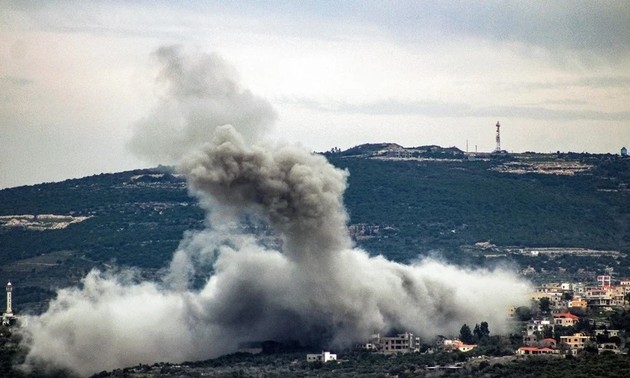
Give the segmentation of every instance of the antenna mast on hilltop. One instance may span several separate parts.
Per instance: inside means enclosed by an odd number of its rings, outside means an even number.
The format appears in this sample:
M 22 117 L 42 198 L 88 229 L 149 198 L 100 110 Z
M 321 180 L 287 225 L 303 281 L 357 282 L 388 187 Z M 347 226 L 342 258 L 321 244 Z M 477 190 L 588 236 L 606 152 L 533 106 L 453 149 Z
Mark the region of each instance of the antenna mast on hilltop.
M 501 152 L 500 139 L 500 125 L 499 121 L 497 121 L 496 126 L 496 148 L 494 152 Z

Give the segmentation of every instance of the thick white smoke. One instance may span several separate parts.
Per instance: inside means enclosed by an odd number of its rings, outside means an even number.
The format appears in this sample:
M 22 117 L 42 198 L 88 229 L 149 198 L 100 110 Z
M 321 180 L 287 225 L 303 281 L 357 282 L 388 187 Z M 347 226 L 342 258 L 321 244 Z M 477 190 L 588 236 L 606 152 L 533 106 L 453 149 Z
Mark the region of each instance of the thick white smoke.
M 186 155 L 179 165 L 180 171 L 186 175 L 190 189 L 208 211 L 208 227 L 204 231 L 188 234 L 176 252 L 164 281 L 135 283 L 129 275 L 92 272 L 84 279 L 83 287 L 61 290 L 46 313 L 28 319 L 24 342 L 30 348 L 26 364 L 42 363 L 68 368 L 82 375 L 140 363 L 205 359 L 236 350 L 239 343 L 249 341 L 297 339 L 305 344 L 327 346 L 343 346 L 362 341 L 375 332 L 385 333 L 394 329 L 410 331 L 425 337 L 456 333 L 462 325 L 488 321 L 495 333 L 507 331 L 506 312 L 509 306 L 526 303 L 529 286 L 511 272 L 503 270 L 466 270 L 432 260 L 425 260 L 409 265 L 392 262 L 380 256 L 372 257 L 353 246 L 346 230 L 347 217 L 342 200 L 348 174 L 332 166 L 323 157 L 293 146 L 264 146 L 250 144 L 231 126 L 216 127 L 212 141 Z M 260 238 L 238 226 L 244 214 L 270 225 L 282 244 L 279 248 L 265 247 Z M 206 271 L 207 277 L 200 289 L 192 289 L 191 279 Z
M 235 70 L 216 54 L 185 54 L 179 46 L 167 46 L 157 49 L 154 55 L 160 65 L 157 83 L 163 92 L 156 106 L 148 116 L 134 125 L 134 134 L 129 144 L 130 149 L 141 157 L 155 164 L 172 164 L 178 162 L 184 154 L 208 141 L 216 127 L 228 124 L 234 125 L 249 142 L 256 140 L 263 136 L 276 117 L 274 110 L 268 101 L 252 94 L 249 90 L 242 88 Z

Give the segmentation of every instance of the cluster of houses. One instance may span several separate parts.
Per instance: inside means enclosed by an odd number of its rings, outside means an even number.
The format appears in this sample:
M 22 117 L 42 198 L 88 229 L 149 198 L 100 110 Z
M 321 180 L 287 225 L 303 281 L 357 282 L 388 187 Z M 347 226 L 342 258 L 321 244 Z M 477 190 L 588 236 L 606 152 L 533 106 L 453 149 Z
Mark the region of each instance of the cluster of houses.
M 584 312 L 591 310 L 621 308 L 629 305 L 630 291 L 630 279 L 624 279 L 614 283 L 610 275 L 599 275 L 597 279 L 597 285 L 588 286 L 582 283 L 551 283 L 540 285 L 532 295 L 531 299 L 539 302 L 546 298 L 548 302 L 551 316 L 538 319 L 533 319 L 528 322 L 523 332 L 523 347 L 519 348 L 516 353 L 520 355 L 555 354 L 575 354 L 589 346 L 596 349 L 600 352 L 608 351 L 616 354 L 621 353 L 617 343 L 610 342 L 610 338 L 619 338 L 619 330 L 609 329 L 596 329 L 591 332 L 577 332 L 571 335 L 565 335 L 559 336 L 559 340 L 551 337 L 555 332 L 557 327 L 576 327 L 581 317 L 575 314 L 580 312 L 571 309 L 578 309 Z
M 367 343 L 359 345 L 358 349 L 376 352 L 383 354 L 409 353 L 414 352 L 419 352 L 422 346 L 420 338 L 409 332 L 405 332 L 392 336 L 382 336 L 379 334 L 374 334 Z M 438 336 L 434 345 L 435 349 L 443 351 L 455 351 L 468 352 L 478 346 L 475 344 L 467 344 L 457 339 L 450 339 L 442 336 Z
M 597 276 L 597 284 L 589 285 L 581 283 L 547 283 L 539 286 L 531 296 L 532 301 L 540 303 L 545 298 L 548 304 L 547 312 L 548 316 L 529 320 L 523 330 L 523 345 L 515 353 L 519 355 L 556 355 L 577 354 L 586 348 L 597 349 L 598 352 L 623 353 L 619 347 L 620 341 L 620 330 L 606 328 L 584 331 L 584 327 L 577 327 L 580 320 L 580 313 L 585 313 L 590 310 L 610 309 L 630 306 L 630 279 L 624 279 L 614 282 L 610 275 Z M 422 348 L 421 338 L 408 331 L 391 336 L 372 335 L 367 343 L 358 345 L 359 349 L 384 354 L 408 353 L 419 352 Z M 478 345 L 465 343 L 460 340 L 438 336 L 430 351 L 452 351 L 469 352 Z M 320 361 L 324 362 L 337 360 L 335 355 L 325 351 L 320 354 L 307 355 L 308 362 Z M 566 334 L 568 328 L 573 326 L 574 330 L 568 329 L 571 334 Z M 514 309 L 510 309 L 513 316 L 515 312 Z M 576 328 L 582 332 L 573 332 Z
M 590 309 L 623 307 L 628 304 L 627 295 L 630 294 L 630 279 L 626 279 L 613 283 L 612 279 L 610 275 L 601 275 L 597 277 L 598 284 L 594 286 L 590 286 L 583 283 L 550 283 L 542 285 L 533 293 L 531 298 L 536 301 L 540 301 L 543 298 L 548 298 L 553 309 L 572 308 Z
M 422 346 L 420 338 L 412 333 L 406 332 L 390 336 L 382 336 L 379 334 L 372 335 L 367 343 L 363 344 L 357 345 L 357 349 L 379 353 L 387 355 L 391 354 L 419 352 Z M 436 349 L 444 351 L 455 351 L 468 352 L 478 346 L 474 344 L 466 344 L 457 339 L 449 339 L 442 336 L 437 336 L 435 345 Z M 307 354 L 307 362 L 311 362 L 322 361 L 320 362 L 336 361 L 336 355 L 328 352 L 323 352 L 320 354 Z
M 550 316 L 539 319 L 532 319 L 526 325 L 523 331 L 523 346 L 516 351 L 516 355 L 563 354 L 576 354 L 587 347 L 597 348 L 599 352 L 608 351 L 614 353 L 622 353 L 617 343 L 609 342 L 611 338 L 619 337 L 619 330 L 609 329 L 596 329 L 589 333 L 585 332 L 575 332 L 571 334 L 558 336 L 558 340 L 552 336 L 556 334 L 556 327 L 576 327 L 581 318 L 572 309 L 578 308 L 584 311 L 596 309 L 621 307 L 630 305 L 630 278 L 614 283 L 609 275 L 597 276 L 597 285 L 586 285 L 582 283 L 550 283 L 541 285 L 531 296 L 532 300 L 538 302 L 544 298 L 548 299 Z M 373 335 L 368 343 L 360 345 L 360 349 L 386 354 L 417 352 L 421 349 L 420 338 L 411 333 L 407 332 L 391 336 L 384 337 L 377 334 Z M 438 336 L 433 347 L 435 350 L 468 352 L 474 349 L 478 345 L 464 343 L 457 339 L 451 339 Z
M 599 352 L 608 351 L 617 354 L 621 352 L 617 344 L 608 340 L 614 337 L 619 337 L 619 330 L 607 329 L 595 329 L 592 333 L 580 332 L 573 333 L 572 335 L 564 335 L 559 337 L 559 344 L 556 339 L 551 337 L 554 333 L 556 327 L 575 327 L 580 320 L 579 316 L 573 314 L 569 312 L 551 314 L 551 318 L 533 319 L 528 322 L 523 333 L 523 342 L 524 346 L 519 348 L 515 354 L 522 355 L 559 354 L 576 354 L 590 345 L 594 348 L 597 348 Z M 599 336 L 605 336 L 605 338 L 599 338 L 602 342 L 597 342 Z

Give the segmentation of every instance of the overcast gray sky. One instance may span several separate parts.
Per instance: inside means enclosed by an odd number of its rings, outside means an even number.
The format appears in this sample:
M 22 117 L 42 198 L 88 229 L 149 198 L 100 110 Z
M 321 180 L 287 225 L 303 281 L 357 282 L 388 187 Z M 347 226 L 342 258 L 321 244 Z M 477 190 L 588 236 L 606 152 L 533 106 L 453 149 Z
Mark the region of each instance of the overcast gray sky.
M 621 147 L 630 143 L 630 1 L 339 1 L 215 2 L 127 1 L 0 2 L 0 188 L 156 165 L 156 161 L 142 161 L 127 148 L 135 127 L 161 102 L 154 51 L 162 46 L 180 45 L 188 51 L 219 55 L 239 73 L 241 85 L 272 105 L 276 117 L 267 138 L 300 144 L 317 152 L 369 142 L 395 142 L 407 147 L 429 144 L 474 149 L 487 152 L 494 148 L 495 122 L 502 121 L 502 147 L 509 151 L 576 151 L 618 153 Z

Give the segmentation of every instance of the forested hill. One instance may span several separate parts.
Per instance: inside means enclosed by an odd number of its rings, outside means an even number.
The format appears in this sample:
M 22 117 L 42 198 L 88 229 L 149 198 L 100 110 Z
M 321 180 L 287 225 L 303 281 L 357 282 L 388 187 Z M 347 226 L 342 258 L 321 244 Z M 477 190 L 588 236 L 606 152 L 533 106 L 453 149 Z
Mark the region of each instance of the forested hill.
M 577 247 L 630 252 L 630 160 L 604 155 L 585 155 L 565 156 L 560 159 L 548 155 L 494 156 L 490 155 L 482 159 L 402 159 L 353 157 L 331 154 L 327 157 L 334 165 L 347 169 L 350 173 L 349 186 L 345 198 L 353 224 L 379 225 L 380 230 L 387 228 L 390 238 L 368 238 L 364 244 L 371 250 L 380 251 L 402 260 L 431 249 L 453 247 L 484 241 L 500 246 L 549 247 Z
M 495 252 L 504 247 L 563 247 L 618 251 L 622 255 L 602 260 L 602 268 L 612 265 L 617 273 L 628 274 L 628 264 L 624 254 L 630 253 L 630 159 L 612 155 L 566 154 L 468 155 L 459 150 L 429 146 L 407 149 L 391 144 L 378 144 L 346 151 L 332 151 L 325 154 L 331 163 L 350 172 L 345 201 L 351 220 L 349 228 L 358 245 L 375 254 L 382 254 L 398 261 L 408 261 L 418 256 L 437 252 L 454 262 L 482 264 L 487 260 L 488 247 Z M 185 231 L 202 228 L 204 213 L 187 193 L 184 179 L 167 168 L 160 168 L 99 175 L 60 182 L 0 190 L 0 280 L 21 281 L 22 286 L 54 287 L 76 281 L 92 266 L 130 265 L 153 270 L 166 266 Z M 509 257 L 525 267 L 533 262 L 521 256 Z M 567 261 L 565 268 L 577 270 L 579 263 Z M 474 247 L 479 242 L 485 249 Z

